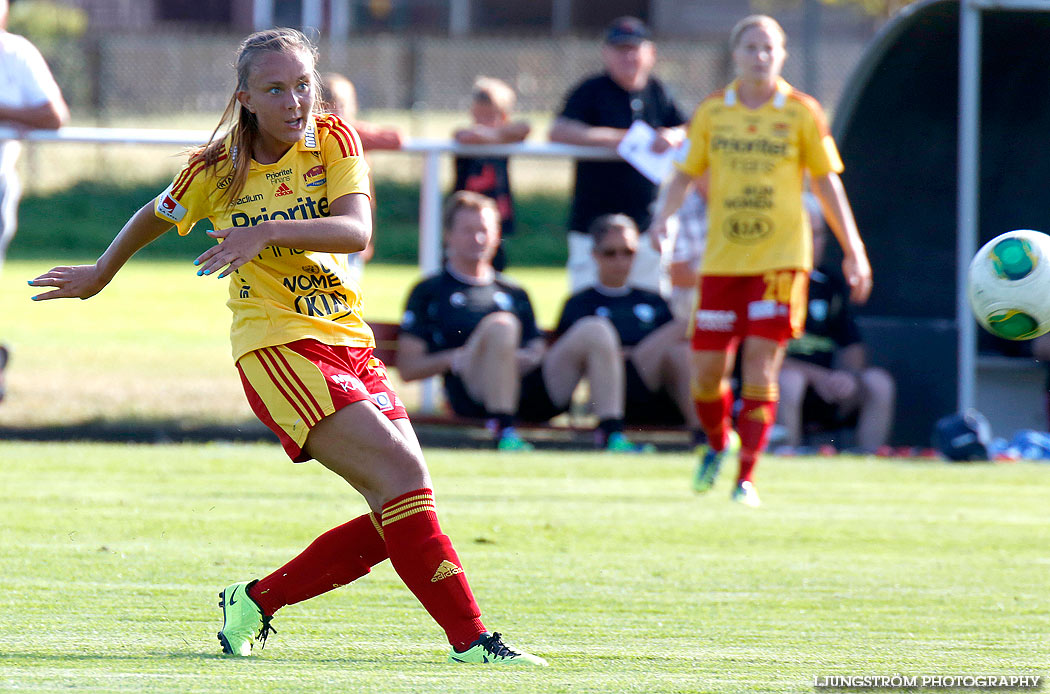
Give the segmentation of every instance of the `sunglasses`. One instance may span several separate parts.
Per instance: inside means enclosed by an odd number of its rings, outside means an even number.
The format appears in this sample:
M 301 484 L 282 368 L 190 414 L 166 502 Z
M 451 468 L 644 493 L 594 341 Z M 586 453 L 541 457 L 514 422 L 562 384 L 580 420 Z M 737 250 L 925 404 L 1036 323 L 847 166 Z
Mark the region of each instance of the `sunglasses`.
M 601 257 L 612 258 L 617 256 L 632 257 L 636 254 L 636 249 L 630 248 L 608 248 L 598 250 L 597 252 Z

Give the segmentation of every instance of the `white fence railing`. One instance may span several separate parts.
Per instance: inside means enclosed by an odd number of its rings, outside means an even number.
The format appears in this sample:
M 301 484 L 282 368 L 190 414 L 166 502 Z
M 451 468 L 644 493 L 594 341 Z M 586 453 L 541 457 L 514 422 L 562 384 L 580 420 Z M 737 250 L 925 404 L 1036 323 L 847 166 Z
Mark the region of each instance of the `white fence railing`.
M 452 155 L 501 156 L 524 156 L 540 158 L 566 158 L 600 160 L 618 159 L 618 155 L 606 148 L 573 146 L 555 143 L 526 143 L 502 145 L 462 145 L 450 140 L 417 138 L 408 140 L 400 151 L 423 157 L 423 165 L 420 187 L 419 266 L 422 274 L 429 274 L 441 268 L 441 211 L 443 192 L 440 185 L 442 157 Z M 206 142 L 211 136 L 211 131 L 125 128 L 66 127 L 58 130 L 17 131 L 9 128 L 0 128 L 0 139 L 19 139 L 31 142 L 58 142 L 103 144 L 192 146 Z

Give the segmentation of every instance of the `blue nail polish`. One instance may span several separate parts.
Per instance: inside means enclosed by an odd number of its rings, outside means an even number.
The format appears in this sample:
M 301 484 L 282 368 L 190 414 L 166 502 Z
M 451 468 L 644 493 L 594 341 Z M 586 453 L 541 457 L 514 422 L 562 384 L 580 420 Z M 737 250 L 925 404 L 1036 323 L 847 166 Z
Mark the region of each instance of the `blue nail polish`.
M 196 273 L 198 276 L 202 276 L 204 273 L 204 271 L 202 270 L 198 270 L 198 272 Z
M 193 264 L 196 266 L 200 264 L 200 262 L 199 260 L 195 260 Z

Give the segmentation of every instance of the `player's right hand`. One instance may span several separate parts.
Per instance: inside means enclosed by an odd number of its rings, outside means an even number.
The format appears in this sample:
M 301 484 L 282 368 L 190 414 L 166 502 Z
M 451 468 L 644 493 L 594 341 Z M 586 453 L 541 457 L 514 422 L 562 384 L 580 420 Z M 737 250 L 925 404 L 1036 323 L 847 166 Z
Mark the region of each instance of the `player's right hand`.
M 72 298 L 87 299 L 97 294 L 105 287 L 108 282 L 102 275 L 97 266 L 93 265 L 63 266 L 56 267 L 28 282 L 29 286 L 38 287 L 51 287 L 55 289 L 30 297 L 35 301 L 63 298 Z

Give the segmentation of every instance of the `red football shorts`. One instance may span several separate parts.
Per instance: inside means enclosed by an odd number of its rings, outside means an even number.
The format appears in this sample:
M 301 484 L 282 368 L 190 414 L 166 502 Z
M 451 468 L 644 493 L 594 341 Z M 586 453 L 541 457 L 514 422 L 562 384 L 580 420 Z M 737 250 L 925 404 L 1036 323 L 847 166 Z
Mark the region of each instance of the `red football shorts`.
M 302 448 L 311 429 L 325 417 L 350 404 L 366 400 L 391 420 L 408 418 L 404 406 L 389 384 L 384 364 L 372 355 L 372 347 L 329 346 L 312 339 L 304 339 L 287 344 L 258 349 L 243 356 L 236 363 L 247 398 L 256 416 L 276 434 L 289 457 L 295 462 L 310 460 Z
M 698 351 L 717 351 L 729 349 L 743 337 L 754 336 L 770 339 L 782 343 L 803 333 L 806 314 L 809 276 L 806 270 L 787 269 L 771 271 L 755 276 L 701 276 L 699 282 L 699 295 L 697 308 L 691 317 L 690 329 L 692 349 Z

